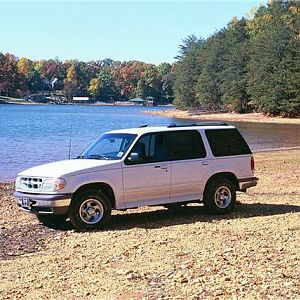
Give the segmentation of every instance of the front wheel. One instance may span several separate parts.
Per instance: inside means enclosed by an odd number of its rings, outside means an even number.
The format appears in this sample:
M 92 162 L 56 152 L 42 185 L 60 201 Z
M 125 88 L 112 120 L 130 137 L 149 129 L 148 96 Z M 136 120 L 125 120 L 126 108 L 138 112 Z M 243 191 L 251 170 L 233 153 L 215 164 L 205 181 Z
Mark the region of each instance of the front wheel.
M 86 190 L 76 195 L 72 201 L 69 211 L 68 215 L 71 223 L 77 230 L 87 230 L 100 229 L 104 227 L 109 221 L 111 214 L 111 205 L 109 200 L 106 195 L 99 191 L 95 190 Z
M 223 178 L 210 182 L 205 191 L 203 200 L 205 211 L 211 214 L 226 214 L 232 211 L 235 205 L 236 201 L 236 189 L 234 184 L 230 180 Z

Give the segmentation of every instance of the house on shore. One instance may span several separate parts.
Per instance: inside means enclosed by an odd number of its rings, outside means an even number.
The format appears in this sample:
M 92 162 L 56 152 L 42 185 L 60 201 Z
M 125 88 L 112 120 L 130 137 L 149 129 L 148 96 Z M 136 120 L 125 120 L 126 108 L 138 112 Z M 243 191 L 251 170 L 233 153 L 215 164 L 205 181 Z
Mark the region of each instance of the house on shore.
M 137 97 L 138 98 L 134 98 L 130 100 L 129 101 L 129 102 L 136 106 L 144 106 L 145 102 L 146 101 L 142 99 Z
M 136 106 L 153 106 L 153 102 L 154 98 L 152 97 L 147 97 L 145 100 L 140 98 L 134 98 L 128 101 L 131 103 Z
M 86 104 L 90 102 L 90 101 L 89 97 L 82 97 L 74 96 L 72 99 L 74 103 L 77 103 L 84 104 L 82 103 Z

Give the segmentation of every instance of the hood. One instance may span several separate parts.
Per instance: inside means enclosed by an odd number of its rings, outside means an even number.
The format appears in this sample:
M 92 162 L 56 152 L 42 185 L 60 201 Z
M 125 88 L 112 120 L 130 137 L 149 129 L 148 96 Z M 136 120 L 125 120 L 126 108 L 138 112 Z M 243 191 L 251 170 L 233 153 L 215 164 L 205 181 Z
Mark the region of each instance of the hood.
M 82 159 L 73 159 L 71 160 L 67 160 L 50 163 L 45 164 L 34 167 L 26 170 L 19 173 L 19 176 L 23 176 L 46 177 L 54 177 L 52 178 L 62 177 L 68 175 L 75 175 L 79 174 L 111 169 L 120 168 L 120 161 L 104 160 Z

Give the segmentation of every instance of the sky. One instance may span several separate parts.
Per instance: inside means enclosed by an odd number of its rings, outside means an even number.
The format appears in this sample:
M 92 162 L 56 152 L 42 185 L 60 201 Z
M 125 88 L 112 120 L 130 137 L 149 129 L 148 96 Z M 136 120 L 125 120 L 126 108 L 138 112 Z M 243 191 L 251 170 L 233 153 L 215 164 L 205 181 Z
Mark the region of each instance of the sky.
M 18 57 L 26 57 L 33 60 L 42 59 L 58 58 L 63 61 L 67 59 L 76 59 L 84 61 L 97 60 L 108 58 L 121 61 L 137 60 L 157 64 L 164 62 L 175 62 L 174 58 L 178 53 L 178 47 L 184 38 L 192 34 L 206 38 L 223 27 L 235 16 L 239 18 L 247 15 L 253 7 L 266 3 L 266 1 L 199 1 L 146 1 L 92 1 L 88 2 L 78 1 L 30 1 L 8 2 L 0 0 L 0 52 L 4 53 L 8 52 L 14 54 Z

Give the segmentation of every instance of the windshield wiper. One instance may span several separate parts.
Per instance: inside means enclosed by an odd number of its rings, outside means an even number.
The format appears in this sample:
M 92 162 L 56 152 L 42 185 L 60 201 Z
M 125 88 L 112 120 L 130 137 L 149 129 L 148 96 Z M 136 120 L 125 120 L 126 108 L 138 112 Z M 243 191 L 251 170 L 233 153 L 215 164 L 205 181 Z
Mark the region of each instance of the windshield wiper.
M 106 156 L 97 154 L 92 154 L 94 155 L 90 155 L 86 157 L 84 157 L 82 158 L 91 159 L 108 160 L 108 158 Z

